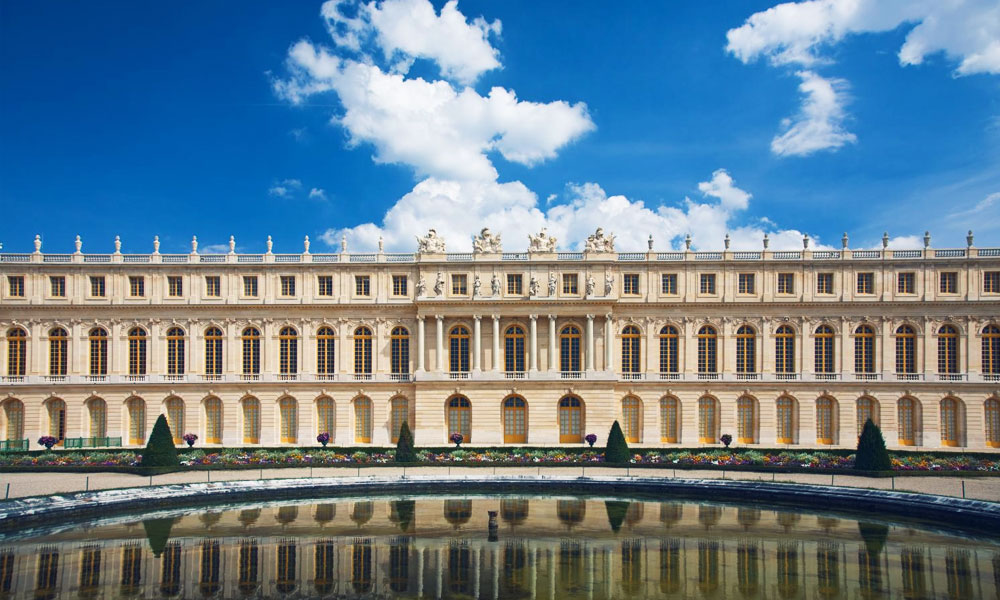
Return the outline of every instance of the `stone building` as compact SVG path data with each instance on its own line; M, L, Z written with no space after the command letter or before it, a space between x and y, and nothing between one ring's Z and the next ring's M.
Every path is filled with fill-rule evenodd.
M74 254L44 254L36 237L34 254L0 254L0 435L11 450L50 434L67 447L143 444L157 415L165 413L176 438L194 432L203 446L316 445L317 434L329 433L332 446L391 445L403 420L408 422L419 446L444 446L455 431L471 446L581 444L589 432L603 441L613 421L620 421L631 444L642 447L714 445L727 432L739 446L854 447L860 426L870 417L880 424L890 447L992 449L1000 446L1000 249L961 248L916 250L852 250L815 250L771 251L718 251L681 251L615 252L614 237L598 229L581 252L557 252L555 239L541 231L525 252L503 252L499 237L484 229L475 239L473 253L449 253L435 231L420 239L418 253L352 253L310 254L275 254L269 238L265 254L223 254L199 254L195 239L189 254L137 254L123 254L117 238L113 254L84 254L78 237Z

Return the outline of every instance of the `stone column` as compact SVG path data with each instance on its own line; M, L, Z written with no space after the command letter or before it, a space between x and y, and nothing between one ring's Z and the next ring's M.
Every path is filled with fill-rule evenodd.
M417 350L416 371L420 372L424 371L425 363L425 322L424 317L420 316L417 319Z
M613 340L614 336L612 316L610 312L605 315L605 359L604 370L613 370L613 349L614 345Z
M530 371L537 372L538 366L537 324L537 315L529 315L530 323Z
M591 314L586 315L587 320L586 329L586 355L585 359L587 371L593 371L595 367L595 360L594 355L595 351L594 330L594 320L595 316Z
M473 318L474 322L473 343L473 371L477 372L481 370L481 357L482 353L481 340L481 315L474 315Z
M436 331L436 370L440 372L445 371L445 363L443 355L443 344L444 346L443 337L444 328L443 321L443 316L437 314L436 319L437 328Z
M557 368L557 350L556 327L556 315L548 315L549 323L549 329L548 340L549 348L548 371L555 371Z
M498 372L501 370L501 360L500 355L501 351L500 338L500 315L496 314L492 314L493 326L493 346L492 367L493 371Z

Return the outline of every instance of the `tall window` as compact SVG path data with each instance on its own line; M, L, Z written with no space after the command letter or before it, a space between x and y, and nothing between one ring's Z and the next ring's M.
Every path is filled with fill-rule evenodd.
M243 443L248 444L256 444L260 443L260 429L261 425L260 418L260 404L259 400L253 397L247 397L242 400L243 422Z
M578 278L578 274L574 273L562 274L562 293L568 295L575 295L579 293Z
M353 337L354 345L354 372L357 374L372 374L372 329L363 326L355 329Z
M147 336L145 330L139 327L135 327L128 331L128 370L129 375L141 376L147 374Z
M702 397L698 403L698 413L699 441L702 443L715 443L718 437L717 433L718 429L718 402L714 398L708 397Z
M572 396L566 396L560 400L558 412L559 419L560 439L560 443L580 443L583 439L583 434L582 430L583 424L582 404L579 398Z
M954 374L959 372L958 336L958 332L956 328L949 325L945 325L940 328L938 332L938 372L944 374Z
M698 373L717 373L717 337L716 330L712 327L707 325L700 328L697 335L698 355Z
M46 402L49 421L49 427L48 434L58 440L60 445L65 438L66 426L66 406L63 400L56 398Z
M795 373L795 338L794 331L790 326L784 325L778 328L775 334L775 371L778 373Z
M862 325L855 330L855 372L864 374L875 373L875 335L874 331L870 326Z
M297 403L294 398L284 397L279 402L281 443L297 443L298 419Z
M561 329L560 336L560 370L563 372L577 372L581 371L580 350L581 336L579 328L573 325L567 325Z
M254 298L258 296L258 280L257 276L243 276L243 296L249 298Z
M755 399L747 396L743 396L737 400L737 441L742 444L749 444L756 443L757 418L756 411L756 407L757 403Z
M834 443L834 419L836 406L834 398L824 396L817 399L816 403L817 415L817 444L829 445Z
M796 413L795 400L786 396L778 398L777 403L776 426L777 424L776 437L778 443L790 444L794 443L795 433L795 421Z
M204 403L205 415L205 442L211 444L220 444L222 440L223 409L221 400L215 397L211 397L206 399Z
M982 331L982 373L990 375L1000 375L1000 327L993 325L988 325Z
M469 363L470 353L470 336L468 328L460 325L453 328L449 335L449 370L452 372L468 372L470 369Z
M62 298L66 296L65 276L50 276L50 292L52 297L57 298Z
M671 443L675 443L679 440L680 420L680 409L678 400L673 397L665 397L660 400L660 417L661 429L660 434L661 442Z
M326 433L333 437L336 429L335 424L335 404L333 399L329 397L323 396L316 400L317 420L317 434Z
M22 377L26 375L26 353L27 335L24 329L18 328L12 328L7 332L8 344L8 364L7 366L8 376L15 376Z
M464 296L468 294L467 274L453 274L451 277L451 285L452 283L451 291L452 295L460 296Z
M832 328L825 325L820 325L816 330L814 336L815 362L814 367L816 373L833 373L835 364L834 351L834 332Z
M777 277L777 293L789 295L794 293L794 273L779 273Z
M290 326L285 326L279 332L279 372L283 375L292 375L297 374L298 356L297 358L298 342L299 338L296 329Z
M816 291L818 295L829 295L833 294L833 273L817 273L817 282Z
M403 423L409 421L409 403L406 398L396 397L391 400L390 413L390 421L391 443L398 443L401 428Z
M903 325L896 329L896 370L897 374L911 374L916 372L916 336L913 328L907 325Z
M183 375L185 371L185 340L184 331L178 327L172 327L167 332L167 375Z
M637 295L640 293L639 286L639 274L623 274L623 295Z
M514 325L507 328L504 335L504 363L506 372L525 372L525 331L520 325Z
M100 398L91 398L86 403L88 411L89 421L89 435L93 438L102 438L107 436L107 406L105 401Z
M715 274L700 274L700 282L699 293L707 295L714 295L716 292L716 278Z
M245 375L258 375L260 372L260 341L261 335L259 330L254 327L248 327L243 330L241 335L242 347L242 373Z
M859 437L867 420L872 420L874 424L880 425L880 413L879 406L876 400L866 396L858 398L856 406L857 434Z
M369 297L371 293L370 276L366 275L355 275L355 295L359 297Z
M185 425L184 402L180 398L172 397L166 400L166 416L169 428L175 444L181 443Z
M908 446L915 444L915 435L917 428L917 405L915 400L911 398L906 397L899 399L898 406L898 444Z
M983 273L983 292L989 294L1000 293L1000 271L988 271Z
M676 373L679 371L678 348L678 339L679 337L677 328L668 325L663 327L659 332L660 348L660 373Z
M943 272L939 274L940 293L947 294L954 294L958 292L958 281L957 272Z
M297 587L297 578L296 559L297 549L294 542L285 541L279 544L277 550L277 560L276 589L280 594L285 595L295 591Z
M68 357L68 335L65 329L60 327L56 327L49 332L49 351L50 349L49 374L52 376L65 376L67 373Z
M621 341L622 349L622 373L641 373L640 334L638 327L629 324L622 331L622 337Z
M985 431L986 443L988 447L996 448L1000 447L1000 401L995 397L986 400L984 407L985 411ZM8 439L10 439L8 432Z
M106 293L105 280L105 276L90 276L91 292L91 296L96 298L99 297L105 297Z
M624 429L624 434L627 442L632 443L638 443L640 439L641 417L642 408L640 399L629 395L622 400L622 413Z
M168 296L173 297L179 297L183 296L183 280L182 276L167 276L168 287Z
M284 275L280 277L280 295L284 297L291 297L296 295L296 283L294 275Z
M736 337L736 367L737 373L756 373L756 350L755 345L756 337L754 329L747 325L743 325L737 330Z
M860 295L869 295L874 294L874 273L869 272L857 273L857 283L856 292Z
M408 280L406 275L392 275L392 296L408 296Z
M142 398L132 397L126 403L129 425L129 443L135 445L144 444L146 435L146 415L145 402Z
M508 295L523 295L523 276L520 274L507 274L506 279L507 283L506 290Z
M5 425L4 439L9 440L22 440L24 433L24 405L19 399L8 399L3 404L3 409Z
M317 373L321 375L332 375L336 373L335 364L335 341L336 337L333 329L327 326L323 326L317 332Z
M145 297L144 286L144 276L129 276L129 293L130 297Z
M468 398L461 396L455 396L448 401L447 408L447 418L448 430L447 435L449 436L453 433L458 433L462 434L465 442L471 441L471 404Z
M677 274L661 274L661 294L666 295L677 295Z
M205 295L208 297L221 297L221 280L220 276L206 276L205 279L206 291Z
M755 275L752 273L739 273L738 278L737 293L742 294L751 295L755 293Z
M107 375L108 359L108 335L105 329L99 327L92 329L89 333L90 357L90 367L89 371L91 376L102 376Z
M217 327L209 327L205 333L205 375L218 376L222 374L223 366L223 332Z
M522 397L516 396L512 396L505 399L503 405L503 409L504 443L525 443L527 440L527 413L526 402Z
M409 345L410 339L409 332L405 327L397 326L392 329L390 336L390 365L391 373L398 374L408 374L410 370Z
M952 447L960 445L961 427L961 409L960 402L956 399L951 397L942 399L940 404L941 424L941 437L942 445Z
M329 275L321 275L317 277L318 289L318 296L329 297L333 296L333 277Z
M370 399L364 397L360 397L354 400L355 426L354 442L358 443L371 443L372 433L372 403Z
M911 272L897 273L897 293L902 294L915 294L915 273Z

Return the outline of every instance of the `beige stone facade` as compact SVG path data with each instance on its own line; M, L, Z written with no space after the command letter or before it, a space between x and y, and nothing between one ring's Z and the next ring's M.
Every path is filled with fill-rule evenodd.
M554 238L532 237L532 252L445 253L440 238L421 239L422 253L309 254L256 254L198 254L134 254L46 254L0 254L0 402L0 437L34 441L46 434L73 440L72 445L140 444L160 412L167 414L176 435L195 432L201 445L316 445L316 434L329 432L332 446L388 445L402 420L409 422L419 446L446 446L450 432L461 431L470 445L579 445L588 432L603 442L614 419L622 422L631 443L644 448L716 444L724 432L746 446L853 447L861 420L871 416L880 424L890 447L990 449L1000 446L1000 328L1000 249L839 250L618 253L600 231L583 252L554 252ZM480 237L476 249L499 250L499 240Z

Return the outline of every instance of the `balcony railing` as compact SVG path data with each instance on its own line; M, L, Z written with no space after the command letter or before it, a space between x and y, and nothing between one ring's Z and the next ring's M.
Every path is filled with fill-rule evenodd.
M449 378L453 380L466 380L470 378L470 373L466 371L461 371L455 372L453 371L448 373Z
M29 450L29 439L23 439L21 440L0 440L0 452L24 452Z
M967 378L967 374L951 373L938 373L937 377L939 381L965 381Z
M106 437L89 437L67 438L63 439L63 447L67 449L76 448L118 447L122 446L122 437Z
M697 380L717 380L721 379L721 374L717 373L697 373Z
M854 381L877 381L881 379L881 373L854 373Z
M512 380L525 379L526 377L526 372L522 371L505 371L504 374L505 379L514 379Z
M760 379L760 374L756 373L739 373L739 371L736 375L736 381L755 381Z
M560 379L583 379L583 372L579 371L560 371Z
M620 374L620 379L627 381L637 381L645 379L645 373L639 372L624 372Z
M372 381L373 377L373 373L355 373L352 375L354 381Z
M800 375L797 373L775 373L774 377L776 381L794 381L799 379Z
M674 372L659 372L659 380L671 380L675 381L681 379L681 374Z
M389 377L390 381L399 382L406 382L410 381L411 377L411 373L390 373Z
M920 381L924 378L923 374L917 373L896 373L895 377L897 381Z

